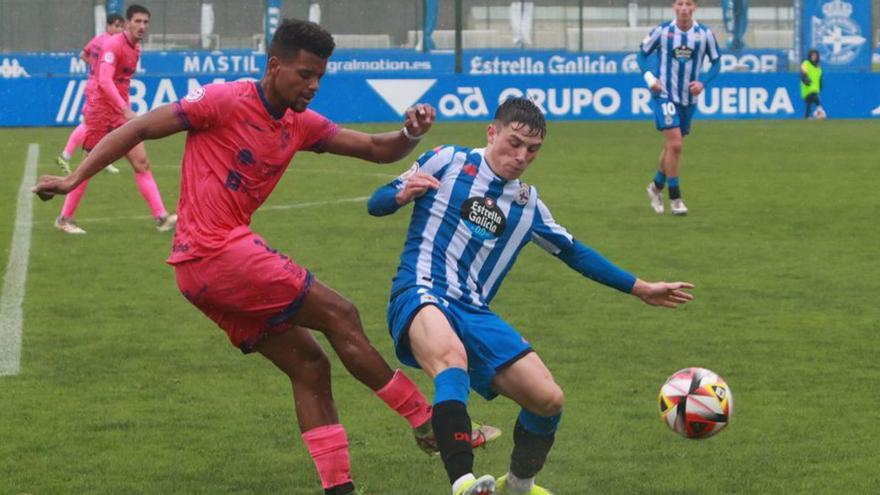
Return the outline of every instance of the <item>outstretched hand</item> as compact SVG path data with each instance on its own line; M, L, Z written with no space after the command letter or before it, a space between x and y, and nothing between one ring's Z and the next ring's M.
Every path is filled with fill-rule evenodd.
M694 295L682 289L690 289L695 288L693 284L686 282L646 282L638 279L631 293L638 297L646 304L671 308L676 308L679 304L683 304L693 300Z
M429 104L418 104L407 109L405 115L406 117L405 126L409 134L414 138L421 137L429 131L435 121L436 115L435 109Z
M420 172L416 172L405 180L404 188L398 192L395 198L397 202L401 206L425 194L430 189L438 189L440 186L440 181L432 175L425 174Z
M44 175L39 178L37 184L32 188L32 192L38 195L41 200L46 201L50 200L56 195L63 195L69 193L72 189L66 177L53 176L49 175Z

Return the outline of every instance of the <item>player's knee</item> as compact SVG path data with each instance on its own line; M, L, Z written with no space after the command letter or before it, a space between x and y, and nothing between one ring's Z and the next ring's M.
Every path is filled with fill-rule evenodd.
M131 163L136 172L141 173L146 172L150 170L150 166L149 161L145 158L138 158L131 161Z
M334 309L334 315L336 319L345 323L347 327L355 326L360 329L360 319L359 312L356 306L348 300L343 300L338 303Z
M533 411L536 414L547 417L558 415L562 412L564 405L564 393L558 386L554 386L552 389L548 391L536 405L537 410Z
M297 371L312 377L325 376L329 376L330 372L330 363L328 357L321 348L316 346L318 348L305 355Z
M680 155L682 151L683 147L683 143L681 139L674 139L666 142L666 149L667 153L670 153L676 155Z

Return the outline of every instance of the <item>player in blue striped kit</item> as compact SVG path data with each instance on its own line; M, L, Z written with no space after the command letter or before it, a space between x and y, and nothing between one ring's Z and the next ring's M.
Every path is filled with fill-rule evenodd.
M498 493L539 495L551 493L533 483L551 447L563 408L564 394L530 344L512 327L488 308L521 249L531 240L586 277L635 296L652 305L675 307L692 299L689 282L647 283L624 271L570 235L565 228L557 224L535 188L519 180L540 149L547 128L540 110L528 99L514 98L501 104L487 130L488 145L480 150L444 145L422 155L409 171L376 191L367 203L371 215L389 215L411 201L415 204L388 309L388 322L399 359L409 366L420 367L434 380L435 390L432 423L454 495L495 493L496 480L490 475L474 478L467 405L470 387L489 400L501 393L523 406L514 429L514 448L508 473L497 480Z
M683 139L689 132L698 97L703 91L706 85L716 77L720 69L720 53L717 40L711 29L694 21L693 15L697 7L695 0L674 0L672 7L676 15L674 20L665 22L654 28L642 42L638 55L638 62L648 86L652 92L652 103L657 129L664 133L665 142L654 179L646 188L652 207L658 215L665 212L661 192L668 181L671 211L676 215L686 215L688 210L681 197L679 178ZM700 75L703 60L707 55L712 65L706 74ZM652 61L649 57L655 52L658 56Z

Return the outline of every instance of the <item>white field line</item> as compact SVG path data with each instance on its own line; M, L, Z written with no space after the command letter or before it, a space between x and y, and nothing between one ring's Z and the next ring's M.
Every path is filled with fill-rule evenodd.
M23 320L23 307L32 230L33 196L31 189L35 183L37 166L39 155L39 144L30 143L28 150L24 173L18 196L16 217L8 263L6 267L2 291L0 295L0 375L17 375L20 370L21 347Z

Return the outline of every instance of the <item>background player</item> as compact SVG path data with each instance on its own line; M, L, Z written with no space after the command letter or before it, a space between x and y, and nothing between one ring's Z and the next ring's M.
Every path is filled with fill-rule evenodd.
M129 94L130 82L137 68L140 55L140 43L149 29L150 13L144 6L132 5L126 9L126 22L124 31L112 36L103 43L100 57L95 68L97 80L91 91L87 90L87 100L85 112L87 131L83 145L87 155L105 135L136 116L129 106ZM135 171L135 180L140 191L149 206L159 231L172 230L178 217L167 212L152 174L144 145L138 143L124 154ZM85 230L76 225L73 220L77 208L87 189L88 182L84 181L66 197L61 211L54 224L61 231L70 234L86 234Z
M398 358L407 365L422 368L435 382L433 426L454 495L492 493L496 482L492 476L474 477L467 408L470 387L489 401L500 393L522 406L514 431L514 444L509 473L498 479L498 493L543 495L551 493L533 483L552 445L563 408L563 393L536 352L517 331L488 308L520 251L529 239L587 277L653 304L672 308L693 298L681 289L694 287L688 283L645 282L618 268L558 225L535 189L518 179L538 154L545 134L545 119L536 105L526 98L511 98L500 105L487 131L487 144L484 150L445 145L423 154L408 172L375 192L367 205L370 213L377 216L391 214L409 202L415 202L406 240L392 288L388 310L388 322Z
M663 132L665 142L654 179L646 188L652 207L657 214L665 212L661 192L668 180L671 211L676 215L686 215L688 210L681 196L680 183L680 164L684 136L690 133L691 120L696 107L697 98L703 91L705 86L716 77L720 69L720 52L716 38L709 28L698 23L692 17L697 8L695 0L674 0L672 7L676 16L674 20L660 24L643 40L638 55L638 62L648 86L653 93L652 103L657 129ZM701 83L699 79L702 63L705 56L709 56L712 66ZM653 62L649 61L649 56L656 52L657 56Z
M801 90L801 95L805 103L805 108L804 119L809 118L813 115L811 106L816 105L816 116L824 118L825 112L822 106L819 98L819 94L822 88L823 78L823 72L820 66L820 55L817 49L809 49L807 57L800 66Z
M307 107L316 94L334 45L331 34L312 23L286 19L278 28L269 49L266 72L260 82L243 81L209 85L170 105L162 106L110 133L72 174L66 177L42 176L34 191L45 199L54 194L64 194L145 139L156 139L186 130L188 134L183 157L179 222L168 262L174 266L178 285L184 296L226 332L231 343L245 353L258 352L276 365L291 380L300 430L328 495L353 493L347 437L337 415L332 393L329 360L309 329L323 332L347 369L411 424L421 445L432 444L431 408L415 384L400 371L394 372L368 341L354 305L318 280L309 271L271 247L249 229L251 217L276 186L297 151L304 150L351 156L374 162L394 162L411 152L420 136L431 128L436 114L432 106L420 105L407 111L405 125L400 131L370 134L341 128Z
M93 37L82 50L79 56L88 66L86 95L95 89L88 89L96 83L95 71L104 41L112 35L122 32L124 28L124 18L117 13L107 15L105 32ZM56 163L65 174L70 174L69 160L76 149L83 144L87 130L86 123L83 121L72 131L62 152L56 159ZM111 164L104 170L111 173L119 173L118 169Z

